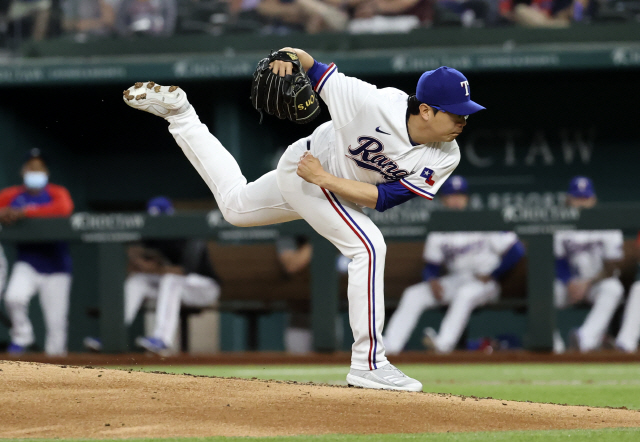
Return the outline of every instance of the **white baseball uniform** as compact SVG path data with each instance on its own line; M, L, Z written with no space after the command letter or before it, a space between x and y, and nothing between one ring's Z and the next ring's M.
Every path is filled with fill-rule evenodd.
M595 277L603 270L605 261L614 260L619 260L623 258L623 236L620 230L597 230L595 231L559 231L554 236L554 253L557 260L568 260L572 278L587 279ZM577 331L580 350L584 352L594 350L599 348L612 318L623 297L624 288L617 275L599 280L588 289L585 300L593 305L585 321ZM554 288L555 304L557 308L564 308L570 305L565 276L564 280L556 279ZM561 347L557 341L554 345L557 351ZM554 339L558 340L558 333Z
M209 259L205 240L148 240L143 243L145 247L153 249L162 254L163 258L170 264L181 267L184 271L184 275L169 273L165 274L133 273L127 277L124 287L125 303L125 323L128 327L134 320L143 302L147 299L156 300L156 309L154 331L152 336L161 340L168 348L173 346L179 322L181 305L193 307L203 307L210 306L216 303L220 294L220 286L216 281L214 272Z
M626 303L620 330L616 338L616 347L626 352L631 353L637 351L640 338L640 281L636 281L631 287L629 293Z
M8 271L8 262L3 248L0 244L0 298L5 288L5 285L7 281Z
M483 283L476 275L490 275L500 264L502 255L519 240L514 232L432 232L427 237L423 257L426 263L438 266L446 266L448 274L439 278L443 289L442 299L436 299L427 280L405 289L398 307L387 325L384 338L388 354L400 353L405 346L423 311L442 305L450 305L442 322L439 333L434 341L436 351L444 353L452 351L459 340L467 324L472 311L478 307L497 300L500 293L500 285L493 279Z
M237 226L257 226L284 222L304 218L316 231L334 244L342 254L350 258L348 291L350 323L355 340L352 350L352 368L364 370L376 369L388 364L381 337L384 320L383 277L386 247L382 234L359 206L302 179L296 173L299 159L308 150L319 159L325 169L337 177L377 184L397 181L416 194L431 199L459 162L460 154L456 141L416 145L410 140L407 129L407 94L395 89L378 89L373 85L339 73L332 63L316 84L316 90L328 106L332 121L320 125L311 136L299 140L288 147L275 170L248 184L234 158L199 120L193 108L184 113L168 117L169 129L187 157L211 189L226 220Z
M134 320L143 302L147 299L156 300L156 312L153 336L162 340L167 346L171 347L175 339L178 326L181 305L196 307L204 307L212 305L218 300L220 293L220 286L214 279L194 273L185 275L169 274L162 275L141 273L133 273L127 277L124 288L125 296L125 323L128 327Z
M30 300L38 292L46 329L45 352L49 355L65 355L67 350L68 316L71 282L72 261L67 243L53 242L51 243L20 243L16 244L17 258L12 270L5 294L5 305L12 322L12 328L10 332L12 344L26 348L33 344L35 339L32 325L29 319L28 311ZM68 192L64 187L49 183L40 192L29 192L25 186L13 186L0 191L0 207L7 206L23 210L27 217L69 216L73 210L73 203Z
M55 356L66 355L69 301L69 297L72 279L71 274L62 272L48 274L39 272L29 263L22 261L18 261L14 263L5 294L5 303L12 320L11 338L12 342L23 347L29 347L35 339L32 325L28 315L29 302L34 295L38 293L46 328L45 351L48 355Z

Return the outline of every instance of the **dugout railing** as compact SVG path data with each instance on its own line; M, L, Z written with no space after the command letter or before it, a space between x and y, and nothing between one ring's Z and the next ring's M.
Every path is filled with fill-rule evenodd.
M68 241L95 245L97 250L94 276L97 280L100 315L99 324L105 352L113 353L124 352L127 348L127 332L124 322L123 284L126 274L125 243L144 239L201 238L227 243L239 243L273 241L280 235L307 235L314 247L311 269L311 321L315 351L331 352L338 349L336 323L339 310L339 278L335 264L336 250L334 246L318 235L302 220L279 225L247 228L237 228L225 222L218 211L207 213L180 214L166 217L153 217L140 213L76 213L67 219L26 219L13 226L3 226L0 232L0 240L3 244L19 242ZM575 229L621 229L626 235L635 235L640 227L640 205L626 205L618 204L583 210L561 207L509 207L493 211L433 211L427 222L379 225L388 242L409 241L423 241L428 231L515 231L527 244L527 324L524 344L527 349L537 351L550 351L552 347L552 335L556 325L556 312L553 301L553 285L555 273L553 251L553 233L558 230Z

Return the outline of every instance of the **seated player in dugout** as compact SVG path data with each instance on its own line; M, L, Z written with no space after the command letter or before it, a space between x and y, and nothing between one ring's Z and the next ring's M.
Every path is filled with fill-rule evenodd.
M380 231L361 208L366 207L383 211L402 203L418 195L431 200L459 163L460 153L456 139L467 124L467 117L485 108L471 100L469 81L460 71L447 67L425 72L418 81L415 94L409 95L395 88L379 89L374 85L340 73L335 64L325 65L301 49L282 48L277 59L270 56L259 64L260 73L266 59L270 74L281 77L270 84L282 84L300 66L306 72L316 92L327 106L332 120L318 126L311 135L291 144L281 158L276 169L248 184L234 158L200 120L183 90L149 83L137 83L123 93L123 100L129 106L164 118L170 123L169 130L186 156L210 188L225 219L232 224L241 227L266 225L304 219L320 234L333 243L351 262L348 269L349 319L354 338L350 371L347 375L347 384L366 388L421 391L422 383L407 376L387 361L382 335L384 320L384 274L386 245ZM296 109L288 109L290 115L297 115Z
M215 305L220 295L220 287L210 259L206 241L199 239L156 240L149 239L137 244L131 244L128 249L128 266L129 274L124 283L125 326L131 326L145 300L156 300L154 330L150 336L141 336L136 339L136 345L150 352L162 355L175 353L175 340L179 323L181 306L201 308ZM147 212L153 216L168 216L174 213L173 203L167 198L161 196L150 199L147 203ZM103 346L99 338L87 337L84 341L85 347L95 351L101 351Z
M425 265L422 276L424 281L409 287L403 293L398 307L390 319L385 331L384 340L388 354L397 354L403 350L424 311L444 305L449 305L438 332L428 326L424 331L424 342L428 349L441 353L448 353L454 350L466 327L473 309L497 301L500 295L499 279L514 266L525 254L524 246L514 232L430 232L427 237L423 256ZM439 194L442 205L448 209L465 210L469 202L467 181L463 177L455 175L448 178L441 188ZM448 271L443 275L444 267Z
M582 352L587 352L600 349L612 318L623 299L624 288L619 278L620 270L620 262L623 258L623 235L621 230L598 230L586 231L567 230L554 233L554 252L556 264L556 278L554 286L555 307L559 309L582 303L592 304L591 310L582 325L569 333L570 345L573 349ZM567 193L566 202L569 207L584 209L592 208L598 203L592 179L582 176L578 176L571 179ZM566 345L558 329L554 333L554 352L563 353L566 349Z
M72 276L72 264L68 244L63 242L47 242L45 243L16 243L17 257L12 269L5 294L5 305L12 324L10 333L11 341L7 352L16 355L24 353L35 341L33 328L28 315L29 301L38 292L46 330L45 349L46 355L55 356L66 355L69 301ZM40 149L34 148L29 151L21 170L23 184L6 188L0 192L0 222L4 225L12 224L24 218L68 217L72 214L74 205L70 195L66 188L49 182L49 170Z
M615 339L614 346L616 350L626 353L633 353L637 352L640 339L640 280L636 280L632 285L629 291L625 306L620 329ZM640 232L636 241L636 255L640 247ZM636 279L639 279L637 274Z

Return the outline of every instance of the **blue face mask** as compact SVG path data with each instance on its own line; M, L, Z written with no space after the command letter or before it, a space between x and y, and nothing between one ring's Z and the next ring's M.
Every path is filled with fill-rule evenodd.
M44 188L48 182L48 174L44 172L38 171L29 171L24 173L24 177L23 178L25 186L30 189L37 190Z

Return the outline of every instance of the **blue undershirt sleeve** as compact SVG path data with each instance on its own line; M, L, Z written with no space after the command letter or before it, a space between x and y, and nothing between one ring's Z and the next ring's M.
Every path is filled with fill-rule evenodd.
M428 281L432 279L437 278L440 276L441 270L441 265L436 264L432 263L427 263L424 268L422 272L422 277L423 281Z
M523 257L525 253L525 249L523 243L518 240L509 250L502 255L501 261L499 265L491 274L494 279L498 279L500 277L509 270Z
M315 87L322 76L329 68L329 66L314 59L314 65L308 70L307 75L311 82L313 87Z
M417 195L402 185L399 181L394 181L396 182L385 183L378 185L378 197L375 209L380 212L383 212L388 209L394 207L415 197Z
M571 278L571 271L569 263L567 258L561 258L555 260L556 278L560 279L563 283L567 284Z

